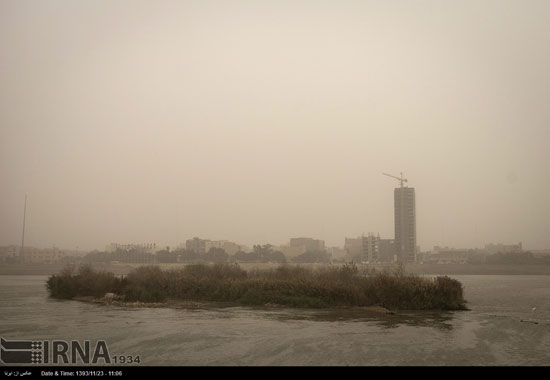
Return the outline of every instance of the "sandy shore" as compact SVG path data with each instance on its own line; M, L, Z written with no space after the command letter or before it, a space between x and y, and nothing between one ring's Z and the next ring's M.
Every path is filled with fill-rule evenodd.
M151 308L190 308L195 309L199 308L216 307L240 306L242 305L231 303L215 303L191 301L171 300L164 302L128 302L117 300L108 300L104 298L97 298L89 296L78 296L73 298L73 300L108 305L114 305L122 307L131 307L142 308L146 307ZM394 314L394 312L386 308L376 305L374 306L348 307L343 307L346 309L353 309L382 314ZM261 306L268 308L291 308L288 306L277 304L268 303Z
M163 302L141 302L137 301L133 302L128 302L117 300L107 300L104 298L97 298L89 296L78 296L73 298L73 300L85 302L96 303L108 305L114 305L124 307L144 307L157 308L161 307L182 308L201 308L209 306L212 306L212 304L202 302L190 301L177 301L175 300Z

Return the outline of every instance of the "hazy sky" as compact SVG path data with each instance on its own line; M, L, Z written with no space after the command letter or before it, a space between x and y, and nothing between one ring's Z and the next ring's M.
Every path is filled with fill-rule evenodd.
M306 236L325 240L328 246L343 246L345 238L372 232L393 239L393 189L399 182L380 173L404 174L416 191L417 240L423 251L435 246L480 247L489 242L522 243L525 249L550 248L550 1L465 1L284 1L1 0L0 9L0 245L21 244L24 197L28 194L25 246L102 249L111 242L176 245L194 236L235 241L246 244L287 243L290 237Z

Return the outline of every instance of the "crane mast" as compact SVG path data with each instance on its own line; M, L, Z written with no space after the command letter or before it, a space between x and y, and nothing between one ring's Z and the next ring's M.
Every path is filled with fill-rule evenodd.
M382 173L382 174L396 179L400 181L400 187L403 188L403 183L408 181L406 180L408 179L403 178L403 174L402 172L400 173L401 177L398 177L390 174L384 173Z

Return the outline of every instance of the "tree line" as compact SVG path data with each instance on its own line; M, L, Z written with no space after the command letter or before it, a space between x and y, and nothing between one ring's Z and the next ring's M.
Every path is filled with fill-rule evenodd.
M550 256L543 256L537 257L531 252L528 251L524 252L508 252L504 253L500 252L494 254L488 255L485 259L486 264L496 264L517 265L536 264L538 265L543 264L550 265Z
M231 263L235 262L246 263L326 263L330 262L330 257L326 251L306 251L305 253L289 259L280 250L276 250L273 246L269 244L263 245L254 245L251 252L239 251L232 255L229 254L222 248L211 247L207 252L202 253L187 249L181 249L170 250L169 247L160 251L155 254L136 250L119 250L112 252L107 252L93 251L84 256L83 261L88 262L111 262L115 261L125 263Z

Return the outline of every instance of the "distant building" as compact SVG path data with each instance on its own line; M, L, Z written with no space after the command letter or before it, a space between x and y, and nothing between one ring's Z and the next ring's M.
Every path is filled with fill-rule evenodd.
M397 261L396 251L395 246L395 239L379 239L379 252L378 256L380 262L393 262Z
M0 247L0 262L5 262L14 261L18 259L18 253L21 247L20 247L13 245L9 245L11 246L6 246Z
M346 250L340 247L327 247L326 250L329 255L331 260L336 261L341 261L345 260L346 256Z
M293 258L307 252L313 252L326 251L325 244L324 240L319 240L311 238L305 237L300 237L298 238L291 238L288 245L282 245L278 247L278 250L282 252L287 258Z
M299 238L291 238L289 243L290 248L294 248L300 250L304 253L310 251L325 251L325 244L324 240L319 240L311 238L303 237Z
M540 249L536 250L530 250L533 254L533 255L537 257L541 257L550 256L550 249Z
M287 258L293 258L302 254L306 252L306 250L304 246L291 247L290 245L281 245L276 249L282 252Z
M236 243L230 241L224 240L215 241L205 240L204 243L204 249L206 253L212 248L218 248L222 249L229 255L233 255L240 251L245 251L246 247L240 245Z
M112 243L106 247L106 252L115 252L119 251L128 252L145 253L149 253L154 254L157 250L156 243L148 243L142 244L138 243L122 244L116 243Z
M395 247L397 260L401 262L412 262L416 261L416 223L415 200L415 188L403 187L394 189L394 212L395 234Z
M370 233L366 236L362 236L363 254L362 261L366 261L371 263L379 261L379 243L380 239L379 234L377 237L372 233Z
M39 264L54 263L65 257L66 255L63 251L55 247L51 248L42 249L30 247L24 247L23 251L20 254L20 258L23 263Z
M362 258L363 252L363 243L361 237L355 238L349 238L345 237L344 249L346 252L346 261L362 261L361 256Z
M303 252L310 251L325 251L325 244L324 240L319 240L311 238L303 237L298 238L290 238L290 247L294 248L301 247L306 250Z
M346 259L350 261L369 262L369 263L382 262L390 262L394 260L395 250L394 239L381 239L379 234L370 233L366 236L362 236L357 238L345 238L344 250L346 251Z
M197 237L194 237L194 238L186 240L186 249L189 250L193 251L200 254L202 253L206 253L207 252L206 248L206 244L210 242L210 240L205 239L201 239Z
M508 245L500 244L489 244L485 245L484 252L484 253L488 254L505 253L518 253L523 252L522 247L522 243L520 242L517 244Z
M428 254L424 254L422 261L424 263L447 264L464 264L468 263L473 255L475 255L475 250L471 249L461 249L435 246L432 252Z

